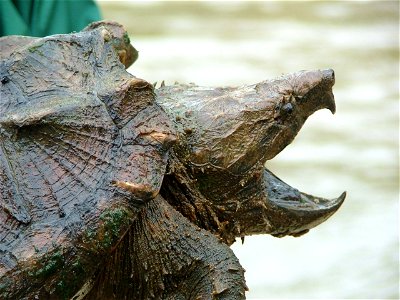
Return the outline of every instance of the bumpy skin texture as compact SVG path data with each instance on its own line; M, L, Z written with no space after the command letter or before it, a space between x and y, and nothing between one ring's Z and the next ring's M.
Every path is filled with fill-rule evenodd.
M264 167L265 161L271 159L292 141L308 117L316 110L326 108L335 111L333 95L334 74L332 70L303 71L253 85L234 88L208 88L191 85L175 85L154 90L152 85L127 73L124 69L136 60L137 52L131 45L125 31L118 23L97 21L79 33L37 39L28 37L8 37L0 39L0 82L0 299L244 299L246 288L243 269L229 247L238 236L267 233L275 236L300 235L324 221L338 209L344 200L345 194L332 201L302 193L283 182Z

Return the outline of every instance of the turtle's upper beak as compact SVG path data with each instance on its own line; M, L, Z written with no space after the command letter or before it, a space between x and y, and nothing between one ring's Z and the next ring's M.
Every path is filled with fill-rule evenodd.
M272 80L265 81L260 83L256 86L258 97L270 103L274 103L274 110L272 126L274 134L270 134L261 141L268 139L260 148L260 152L264 153L262 161L270 160L283 150L289 144L290 144L300 130L307 118L316 111L322 109L329 109L334 115L336 107L332 88L335 82L334 70L328 69L327 70L307 71L302 71L291 74Z

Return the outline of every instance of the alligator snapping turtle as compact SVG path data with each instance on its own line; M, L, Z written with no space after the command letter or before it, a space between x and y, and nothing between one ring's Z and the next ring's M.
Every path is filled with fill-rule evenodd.
M345 193L332 201L302 193L286 184L264 167L264 163L275 156L292 141L306 119L318 109L326 108L336 112L332 90L334 75L332 70L304 71L238 88L211 88L178 84L155 89L153 85L124 71L138 56L121 25L111 22L97 22L78 33L41 38L19 37L0 38L0 78L1 82L0 121L0 298L8 299L244 299L246 287L242 268L229 247L239 236L268 233L275 236L300 235L324 221L337 210L345 198Z

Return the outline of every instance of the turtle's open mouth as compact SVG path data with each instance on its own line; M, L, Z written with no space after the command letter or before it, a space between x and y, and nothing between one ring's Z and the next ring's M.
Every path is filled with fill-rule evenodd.
M263 174L264 186L268 210L270 211L268 215L272 225L274 236L280 236L289 235L298 236L308 232L308 230L323 222L339 209L346 196L345 192L341 194L337 199L330 200L314 196L301 192L285 183L266 168L264 168ZM326 70L318 72L313 72L305 73L309 78L304 79L304 72L299 79L300 83L293 97L289 101L291 110L295 107L296 111L293 115L288 117L287 123L290 124L287 129L283 130L282 136L287 135L289 136L298 131L304 122L311 114L320 109L327 108L334 114L336 109L332 88L335 79L333 70ZM279 144L278 151L287 144ZM313 79L316 75L321 77L317 80ZM319 84L312 86L306 82ZM293 122L293 117L299 120ZM296 86L295 79L293 84Z
M255 84L238 87L216 88L199 87L194 85L178 85L161 87L157 92L157 101L175 123L179 138L177 145L173 149L175 159L172 168L175 178L173 182L166 175L164 197L171 199L177 198L173 204L189 219L204 228L217 232L229 245L234 241L234 237L268 233L276 236L293 235L300 235L324 221L337 210L345 198L345 194L332 201L302 193L283 182L264 167L265 162L273 158L291 143L309 116L319 109L329 109L333 114L336 109L332 88L335 81L334 70L301 71ZM171 190L180 184L183 188L179 193ZM180 199L182 194L187 195L187 200Z

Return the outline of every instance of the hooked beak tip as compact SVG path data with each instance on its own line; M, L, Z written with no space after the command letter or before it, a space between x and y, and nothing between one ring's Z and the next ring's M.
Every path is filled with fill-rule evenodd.
M335 83L335 73L333 69L327 69L322 71L322 84L328 87L328 93L327 98L325 102L327 106L325 107L330 110L332 114L335 114L336 110L336 106L334 96L332 90L332 88Z
M336 105L334 101L330 101L330 103L329 103L327 108L328 108L333 115L336 113Z

